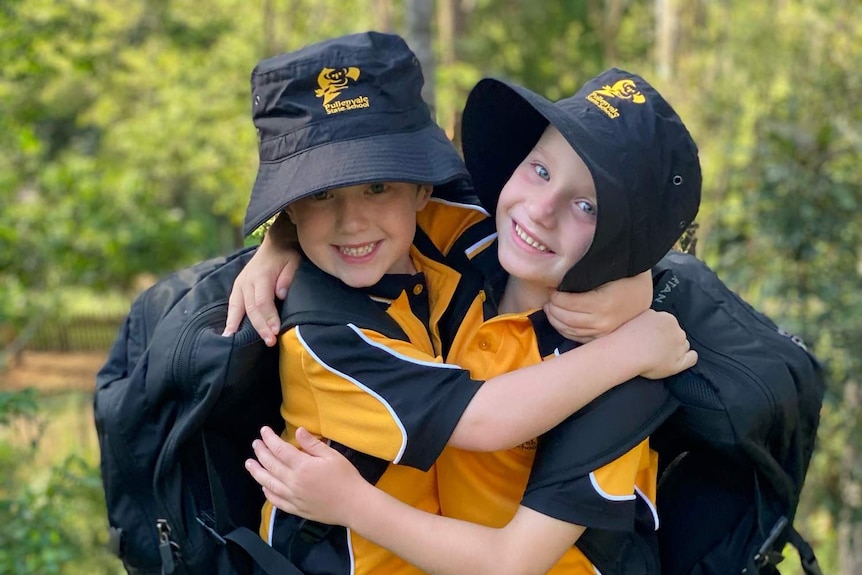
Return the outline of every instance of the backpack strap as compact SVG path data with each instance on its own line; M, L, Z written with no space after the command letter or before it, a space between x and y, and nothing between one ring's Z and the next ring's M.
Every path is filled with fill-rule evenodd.
M291 562L271 547L256 533L245 527L238 527L223 537L242 548L263 570L268 575L304 575L301 571Z
M801 563L803 570L806 575L823 575L816 557L812 548L808 542L800 535L796 529L791 526L789 529L788 540L797 550L799 554Z
M353 324L361 328L371 329L393 339L409 340L408 336L393 318L386 313L364 293L348 287L330 275L324 272L305 259L296 271L281 312L281 332L300 324L335 325ZM303 520L300 528L290 543L290 560L294 563L301 564L313 547L331 533L334 526L310 520ZM388 461L359 452L339 443L331 442L331 446L347 458L367 481L375 485L389 465Z
M409 339L397 322L364 293L348 287L304 259L296 271L281 312L281 333L299 324L334 325L353 324L359 327L371 329L392 338L404 340Z
M296 566L280 553L264 542L260 535L243 526L231 528L227 526L216 524L215 529L211 528L198 518L199 523L222 544L232 543L243 549L267 575L304 575ZM207 473L209 480L210 490L215 518L230 518L228 501L221 481L216 472ZM215 470L206 441L206 434L202 434L205 469ZM219 533L225 533L222 537Z

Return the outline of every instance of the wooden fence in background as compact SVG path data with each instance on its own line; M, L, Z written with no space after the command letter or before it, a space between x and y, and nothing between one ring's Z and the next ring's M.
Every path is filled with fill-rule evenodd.
M33 351L55 351L62 352L85 351L106 351L110 349L126 315L107 315L93 314L91 315L77 316L71 320L55 320L47 319L42 321L32 338L25 345L25 349Z

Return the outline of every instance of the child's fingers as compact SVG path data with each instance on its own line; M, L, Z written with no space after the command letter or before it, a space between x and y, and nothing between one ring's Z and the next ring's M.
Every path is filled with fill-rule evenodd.
M305 460L309 458L309 456L285 441L269 427L265 427L261 429L261 441L257 441L253 443L256 453L258 449L268 457L272 457L281 465L287 468L295 468ZM255 447L258 442L262 444ZM272 471L274 469L267 467Z
M243 299L243 295L241 290L233 289L230 295L227 314L226 325L225 329L222 335L227 336L233 335L237 331L242 320L245 314L245 307Z
M298 514L298 509L291 501L291 492L288 486L280 482L256 461L253 459L246 460L246 468L258 484L261 485L264 496L274 505L278 508L288 513L294 514Z
M290 480L291 474L301 463L303 459L308 457L297 450L292 446L288 445L289 450L284 450L280 453L276 454L261 440L255 440L252 445L255 456L260 466L266 470L278 484L285 484ZM267 484L272 490L278 490L271 485ZM289 453L290 449L294 453Z
M275 298L277 294L279 276L261 278L254 285L254 299L253 306L259 318L259 323L265 323L269 332L275 337L280 332L280 316L275 304Z
M592 314L563 308L550 302L543 306L549 319L551 319L563 325L569 326L573 329L581 329L591 326L594 319Z
M337 452L312 434L302 427L298 427L296 431L295 436L300 446L304 452L317 457L321 457L337 453Z
M244 312L248 315L249 321L268 347L276 344L276 335L278 331L278 326L274 331L271 326L272 320L272 316L278 317L278 313L275 309L272 293L253 283L243 291L244 303Z
M293 279L294 274L298 266L301 259L301 257L298 253L289 259L279 274L276 281L276 294L278 298L283 300L286 296L287 291Z
M550 324L556 331L568 339L581 343L585 343L596 337L598 333L594 328L586 323L589 318L587 314L577 314L560 309L548 303L546 303L543 309Z
M698 353L694 350L691 349L685 353L684 364L684 370L692 367L697 363L698 359Z
M266 499L279 509L289 514L297 515L301 515L300 509L292 503L290 499L283 497L267 488L266 486L263 486L263 492Z
M590 314L595 307L597 299L596 292L594 291L580 293L568 292L564 292L553 290L550 294L549 302L554 306L576 313Z
M266 491L270 493L275 497L283 499L283 491L285 491L285 485L281 482L256 460L252 459L248 459L245 463L245 467L255 481Z

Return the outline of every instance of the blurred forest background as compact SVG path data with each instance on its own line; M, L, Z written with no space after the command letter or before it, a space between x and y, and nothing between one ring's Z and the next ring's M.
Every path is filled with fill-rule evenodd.
M133 296L156 276L242 245L240 225L257 165L256 135L250 120L249 75L259 59L334 35L370 29L401 32L421 58L438 121L457 139L460 109L471 86L486 74L514 79L553 99L569 95L589 77L612 65L642 74L663 92L686 121L699 144L704 172L704 199L699 220L698 253L735 290L808 343L828 369L829 382L819 439L796 524L812 543L826 574L858 575L862 569L862 191L862 1L847 0L337 0L0 0L0 348L0 472L0 573L118 574L120 564L104 550L106 522L91 409L93 377ZM75 385L51 380L54 363L71 372ZM799 573L796 555L790 550L781 572Z

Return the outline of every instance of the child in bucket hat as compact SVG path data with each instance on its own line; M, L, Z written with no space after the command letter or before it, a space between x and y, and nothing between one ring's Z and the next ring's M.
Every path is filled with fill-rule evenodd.
M697 149L683 123L658 92L638 76L614 68L591 80L572 97L553 103L521 87L485 79L471 93L464 112L464 151L481 200L496 212L499 261L505 271L499 288L488 293L499 296L501 316L482 325L450 350L447 360L469 367L478 376L526 365L531 359L505 353L502 343L486 354L477 351L493 332L523 333L524 324L534 323L540 348L561 343L549 356L568 347L544 333L534 313L555 286L578 292L650 269L672 246L698 212L701 178ZM397 503L364 482L341 457L307 434L300 434L302 452L282 448L271 435L255 452L272 473L254 473L258 481L268 481L269 497L285 510L310 518L345 525L394 551L423 570L440 573L501 572L637 574L660 572L654 538L659 521L654 508L657 459L646 439L629 451L588 467L576 464L579 443L596 440L602 426L616 425L619 418L642 418L667 407L657 387L635 379L541 437L534 457L535 444L497 453L479 454L448 448L438 460L437 469L443 519ZM278 459L269 448L281 450Z
M255 184L246 219L246 233L282 210L281 221L292 220L305 261L301 265L317 269L316 279L361 291L379 303L409 337L409 341L396 340L354 325L298 325L279 336L285 439L291 440L300 426L360 452L392 462L377 484L387 494L425 512L439 513L435 474L430 469L447 442L468 449L504 449L518 444L553 426L605 390L640 373L663 375L677 372L694 362L676 320L667 314L644 313L606 338L631 351L628 362L615 361L607 345L586 345L555 360L481 383L466 370L440 361L442 333L451 331L444 314L463 278L446 257L455 235L487 217L474 206L428 197L457 189L465 170L442 143L419 93L423 82L415 58L400 38L370 32L327 41L260 63L252 77L255 124L261 132L261 171ZM416 568L348 530L334 529L302 558L293 557L304 573L415 573ZM262 513L261 535L289 556L300 522L267 504ZM536 379L551 381L542 395L523 396ZM572 385L577 365L602 365ZM368 161L368 166L351 163L351 171L338 164L348 157Z

